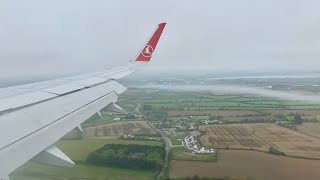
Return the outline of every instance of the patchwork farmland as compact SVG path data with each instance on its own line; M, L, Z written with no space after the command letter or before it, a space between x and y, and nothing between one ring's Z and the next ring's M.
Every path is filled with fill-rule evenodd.
M319 172L320 165L319 160L314 160L276 156L261 152L241 150L219 150L219 157L217 162L183 161L172 160L170 164L170 177L174 178L179 177L190 177L196 175L217 178L243 180L300 180L304 179L313 180L318 180L320 176L320 170Z
M85 137L97 137L116 136L121 136L127 134L154 134L155 132L153 128L148 125L145 121L126 121L124 122L119 122L101 125L89 127L84 129L84 133L83 133Z
M271 147L275 149L284 153L289 156L296 157L311 158L320 159L320 140L289 129L278 126L274 124L232 124L230 125L221 125L201 126L199 129L206 132L205 136L200 137L201 142L206 146L211 146L216 148L245 149L251 150L250 149L263 151L268 152Z

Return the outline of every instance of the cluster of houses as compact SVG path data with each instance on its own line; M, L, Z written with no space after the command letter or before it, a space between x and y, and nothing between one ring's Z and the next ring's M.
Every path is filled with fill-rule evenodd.
M284 125L291 124L291 122L289 121L276 121L276 124L279 125Z
M123 118L117 117L112 120L116 122L117 121L126 121L130 120L128 121L133 120L143 120L143 116L142 115L138 115L135 114L131 115L130 115L126 117L121 117Z
M133 139L148 140L160 141L163 139L160 137L149 136L139 135L130 134L126 134L122 136L122 138L127 139Z
M153 121L153 124L159 128L175 128L180 129L188 125L184 120L180 120L176 119L175 120L163 122L161 121Z
M206 125L211 124L221 124L224 122L217 120L205 120L201 121L201 122Z
M201 147L199 143L197 142L196 137L192 136L187 136L186 138L185 136L184 142L187 148L192 151L196 153L215 153L215 149L211 148L209 148Z
M132 134L126 134L122 136L124 137L122 138L128 139L132 139L136 136Z

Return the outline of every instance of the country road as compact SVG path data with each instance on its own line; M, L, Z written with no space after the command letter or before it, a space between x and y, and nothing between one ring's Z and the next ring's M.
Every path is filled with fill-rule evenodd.
M138 105L137 106L135 109L135 110L139 115L143 115L142 114L140 111L141 104L138 102L134 102Z
M159 175L154 179L157 180L158 180L165 175L166 168L168 167L169 161L169 153L172 147L172 144L170 140L166 135L164 132L159 129L155 128L155 127L151 122L147 123L156 131L160 133L166 145L165 149L166 151L164 165L162 169L159 173ZM141 104L138 102L136 102L137 106L135 109L135 110L139 115L143 115L142 114L140 111Z
M157 131L161 134L164 141L166 145L165 149L166 151L164 166L163 167L156 179L157 180L158 180L165 175L166 168L168 167L169 159L169 153L171 149L172 145L170 139L166 136L164 132L160 130Z

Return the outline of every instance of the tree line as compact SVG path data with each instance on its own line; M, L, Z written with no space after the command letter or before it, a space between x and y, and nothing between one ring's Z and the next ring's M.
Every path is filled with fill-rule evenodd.
M103 147L89 154L86 161L91 164L102 166L107 166L125 168L135 169L154 170L161 168L163 164L163 160L165 156L165 151L164 147L158 146L153 146L134 144L129 145L117 144L108 144Z

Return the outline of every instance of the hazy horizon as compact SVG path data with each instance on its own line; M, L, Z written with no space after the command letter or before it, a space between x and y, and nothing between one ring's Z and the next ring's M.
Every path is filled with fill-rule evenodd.
M82 0L74 1L46 1L35 0L22 2L12 1L1 1L0 6L0 57L1 61L0 74L1 79L13 79L29 77L36 77L61 76L101 71L108 67L126 64L130 59L134 58L158 23L165 21L167 25L150 65L144 72L153 72L200 71L207 70L221 73L238 72L270 73L289 72L317 72L320 66L320 46L319 1L312 1L288 0L279 2L275 0L267 1L203 1L199 2L189 1L166 1L153 2L142 0L137 2L117 1L86 1Z

